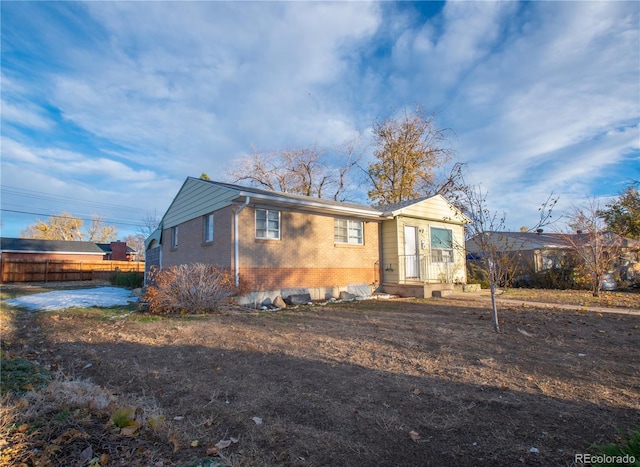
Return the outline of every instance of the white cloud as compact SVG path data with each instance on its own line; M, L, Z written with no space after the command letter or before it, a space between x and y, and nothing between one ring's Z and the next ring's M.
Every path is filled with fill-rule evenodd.
M493 51L504 27L504 23L517 8L517 4L512 2L448 2L439 16L425 23L418 29L405 31L394 44L392 57L395 68L391 78L394 85L418 94L413 99L424 99L431 108L447 107L447 98L460 85L467 75Z
M507 211L514 222L524 224L552 191L572 201L594 191L593 183L617 165L634 165L628 154L638 151L640 106L639 90L638 7L630 2L533 2L522 4L511 2L449 2L439 15L416 28L406 30L396 38L393 51L395 70L389 81L393 86L388 94L402 103L421 102L432 110L439 110L438 124L456 130L454 145L461 161L468 162L469 181L482 184L495 208Z
M233 157L253 143L258 145L313 144L319 136L338 139L355 131L344 114L340 99L322 88L334 85L348 66L353 44L373 33L379 20L376 4L347 3L271 3L234 5L221 2L185 4L183 9L167 3L143 4L131 2L118 4L87 4L87 8L102 25L109 36L109 43L100 45L100 54L79 49L73 52L72 74L57 75L52 99L66 118L93 133L117 143L153 150L156 163L164 170L176 172L193 171L194 164ZM184 156L189 158L189 164L179 163Z
M622 155L632 149L634 134L637 142L638 100L628 97L638 93L637 23L634 35L628 33L632 22L622 3L587 3L557 4L528 4L535 12L536 21L525 22L503 49L498 51L477 67L472 75L467 78L467 87L450 109L475 114L476 119L470 119L461 114L452 119L463 126L464 132L461 151L480 166L478 179L505 192L521 179L529 179L533 169L553 188L550 182L579 176L573 169L580 167L580 177L586 182L598 176L602 167L622 160ZM585 156L593 145L613 148L597 167L585 162ZM619 132L626 135L624 145L614 139ZM547 164L558 176L538 170Z
M11 139L2 137L1 142L3 163L14 161L20 163L37 164L40 160L34 153L24 146Z
M136 170L118 161L102 157L88 156L72 151L51 147L46 148L30 147L17 142L9 138L2 138L3 158L4 163L8 165L21 165L23 169L28 168L30 174L40 173L48 176L90 184L97 178L114 182L144 181L154 179L157 175L149 169Z
M204 172L221 179L224 164L254 147L261 150L316 144L323 149L368 132L372 120L385 117L392 109L418 102L439 112L438 124L455 129L459 160L469 162L471 181L483 183L498 206L534 209L550 191L565 191L567 197L594 191L593 181L606 172L630 164L629 153L638 150L639 89L638 6L629 2L448 2L433 16L418 14L420 9L431 10L433 5L350 2L95 2L30 5L34 13L24 17L21 3L14 2L2 9L20 20L7 37L13 21L3 24L3 53L14 47L32 58L29 74L21 75L20 67L3 69L3 119L31 128L31 134L16 125L9 134L3 129L3 176L18 177L27 168L36 180L91 199L115 199L165 209L185 176Z
M115 223L123 237L136 231L136 224L141 224L147 214L161 217L183 181L164 177L158 174L151 176L142 176L110 161L97 161L92 168L89 160L76 157L71 159L73 168L67 172L58 171L64 164L60 153L44 156L34 153L30 148L13 144L10 158L5 159L6 140L3 140L2 194L2 208L11 210L3 213L3 236L19 236L22 229L35 220L66 211L77 217L89 218L94 215L100 215L108 225ZM24 153L16 158L16 149ZM118 177L119 169L127 172ZM28 163L24 163L25 156L29 154ZM26 216L20 212L37 214Z
M2 120L6 123L16 124L25 127L39 129L48 129L53 125L53 121L42 115L41 109L34 105L29 103L12 103L2 100L1 107Z

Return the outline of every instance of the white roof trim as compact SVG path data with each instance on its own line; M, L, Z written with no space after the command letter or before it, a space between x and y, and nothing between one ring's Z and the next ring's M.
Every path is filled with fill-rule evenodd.
M384 212L378 210L365 208L361 209L354 206L345 206L328 204L314 201L313 199L294 199L287 197L282 197L277 195L271 195L240 190L238 192L239 196L250 197L252 201L258 200L274 202L292 205L302 206L328 212L335 212L373 219L380 220L386 217Z

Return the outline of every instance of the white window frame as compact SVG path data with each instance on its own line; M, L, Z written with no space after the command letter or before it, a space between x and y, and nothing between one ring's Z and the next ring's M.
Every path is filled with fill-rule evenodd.
M430 227L430 245L431 249L430 254L432 263L454 263L453 238L453 230L444 228L436 227ZM449 234L451 241L450 248L439 248L436 246L434 246L434 230L446 231L450 233Z
M364 245L364 222L360 220L353 220L341 218L334 218L334 243L339 244ZM338 234L339 230L343 231L339 234Z
M257 208L255 211L255 239L274 240L280 240L281 236L281 212L278 210L263 209ZM264 219L259 219L259 212L265 212ZM259 228L259 222L264 222L264 228ZM273 218L275 213L277 218Z
M203 216L203 240L205 243L209 243L213 242L214 238L214 225L215 227L214 218L214 213L210 213Z
M178 244L178 226L174 226L171 230L171 248L177 248Z

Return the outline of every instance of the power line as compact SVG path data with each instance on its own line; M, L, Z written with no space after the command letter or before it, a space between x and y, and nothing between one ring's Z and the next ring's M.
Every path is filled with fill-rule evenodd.
M32 209L34 205L24 205L20 204L8 203L5 202L0 205L6 210L13 210ZM81 216L86 216L90 215L92 216L105 217L100 213L93 213L89 214L84 211L77 215L72 214L65 209L60 210L56 209L54 210L62 213L68 214L75 218L81 218ZM53 214L40 213L39 215L53 216L54 208L47 208L40 205L39 209L45 209ZM127 222L129 221L129 217L125 218L119 217L120 218L111 216L110 219L120 222L120 221Z
M9 212L20 213L29 213L29 211L25 211L17 208L24 208L28 209L33 206L28 206L20 205L9 203L2 203L3 208L1 210ZM67 214L73 218L85 220L90 220L89 218L81 216L88 216L85 214L75 215L64 211L60 214L40 213L35 214L45 216L61 218L66 217L61 214ZM92 218L94 217L98 217L104 220L106 219L113 223L119 223L127 225L130 221L127 219L112 217L106 217L99 214L92 214Z
M57 218L67 218L67 216L55 215L40 213L17 210L8 209L4 208L0 208L0 211L21 214L45 216ZM102 221L111 224L136 227L141 227L142 223L135 224L123 222L121 222L116 219L105 218L101 218ZM71 218L78 219L85 221L92 222L94 219L74 216L71 216Z
M27 197L40 200L62 202L66 204L71 204L96 208L108 209L127 212L138 213L148 213L148 210L129 206L83 200L81 200L68 196L52 194L33 190L29 190L17 187L3 185L1 187L3 194L10 195L14 195L22 197Z

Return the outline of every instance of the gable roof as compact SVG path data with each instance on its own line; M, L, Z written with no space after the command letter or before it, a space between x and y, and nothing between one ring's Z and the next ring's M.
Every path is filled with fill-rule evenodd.
M239 192L241 196L253 196L254 198L274 201L277 200L290 204L305 206L324 206L338 210L352 211L368 215L374 215L380 217L381 211L373 207L354 203L343 202L308 196L275 191L259 188L242 186L213 181L208 181L216 186L225 187Z
M490 240L494 245L503 246L509 250L561 249L567 249L572 248L576 245L583 245L591 242L591 235L583 233L577 233L573 234L567 233L525 232L509 232L495 231L485 233L490 236ZM637 249L640 245L640 241L631 239L626 239L608 231L602 233L602 237L606 245L611 246L617 246ZM470 250L474 252L473 247L476 243L473 237L467 242Z
M470 223L470 219L465 215L442 195L436 193L436 195L403 201L388 205L378 206L386 217L394 217L403 215L423 218L431 220L460 224Z
M96 243L97 246L102 249L105 254L109 254L113 252L112 251L111 243ZM126 247L126 254L134 254L138 251L128 245Z
M161 227L165 229L228 206L244 202L248 198L253 203L260 203L274 207L293 208L318 212L346 215L373 220L381 220L383 213L377 209L367 206L351 203L340 202L318 198L237 185L191 177L187 177L162 219Z
M249 203L288 209L295 209L324 214L346 216L375 221L389 219L406 209L424 202L435 205L440 205L440 211L446 215L436 216L428 219L460 224L468 222L467 218L463 215L445 198L440 195L406 201L398 205L373 207L354 203L343 202L253 187L249 187L222 182L191 177L187 177L165 213L158 227L145 241L146 249L155 243L161 244L163 230L232 205L239 205L249 200Z
M420 202L430 198L429 196L419 198L400 201L400 202L382 205L375 206L384 212L392 212L400 210L406 207Z
M0 251L4 252L23 253L44 253L67 254L104 255L105 251L96 244L92 242L80 241L52 240L30 239L2 237L0 240Z
M508 250L523 250L546 249L565 249L570 248L571 244L564 234L539 233L535 232L519 232L494 231L483 234L489 237L489 241L494 245L499 247L503 246ZM473 236L467 243L470 250L474 251L477 236Z

